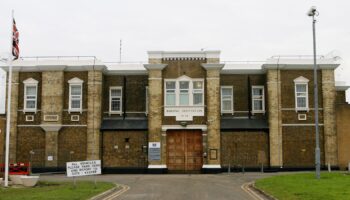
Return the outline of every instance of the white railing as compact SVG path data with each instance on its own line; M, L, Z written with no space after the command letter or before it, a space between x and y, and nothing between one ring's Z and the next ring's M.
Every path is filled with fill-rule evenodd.
M94 56L36 56L32 57L21 57L19 58L20 60L31 61L51 60L79 60L93 60L93 59L97 60L98 59Z
M272 59L313 59L313 55L275 55L270 58ZM323 55L316 55L316 58L319 59L325 59L325 56Z

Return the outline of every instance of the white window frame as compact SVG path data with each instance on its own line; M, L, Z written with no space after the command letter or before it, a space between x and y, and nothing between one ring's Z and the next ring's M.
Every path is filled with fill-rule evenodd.
M193 79L185 75L184 75L176 79L164 79L164 106L172 107L177 106L183 107L190 106L204 106L205 99L204 98L204 90L205 86L204 83L204 79L196 79L198 78ZM183 81L188 81L189 83L188 93L189 97L189 101L188 105L180 105L180 82L182 82ZM168 105L166 100L167 92L166 83L169 82L175 82L175 105ZM199 92L194 90L201 90L202 96L202 103L200 104L195 105L193 101L194 98L193 97L195 93L197 93ZM193 89L193 82L198 82L196 81L202 82L203 87L201 88L203 89Z
M228 114L226 113L231 114L233 115L234 113L234 95L233 86L221 86L220 89L220 99L221 111L222 115L223 113ZM231 89L232 93L231 94L231 110L223 110L223 96L222 89Z
M23 81L24 85L24 93L23 97L24 99L23 112L37 112L37 108L38 90L38 81L32 78L30 78ZM35 87L36 91L35 90L35 95L30 95L36 97L33 99L27 99L27 87ZM35 108L27 108L27 102L28 100L33 101L35 101Z
M82 113L83 97L83 83L84 81L78 78L73 78L68 81L69 85L69 107L68 112L78 112ZM80 107L78 108L72 108L72 97L71 90L72 86L80 86L80 93L79 97L80 103ZM77 96L79 95L75 95L73 96ZM75 99L73 100L77 100L79 99Z
M203 79L193 79L191 84L190 85L192 84L192 93L191 91L192 95L191 95L192 97L192 104L195 106L204 106L204 81ZM194 104L194 94L202 94L202 103L200 104ZM202 89L194 89L193 86L193 82L202 82Z
M295 79L294 80L294 88L295 104L295 108L296 112L299 111L309 111L309 97L308 84L309 80L302 76L299 77ZM298 97L297 93L304 93L305 95L306 104L305 107L298 107L297 101ZM306 91L304 92L297 92L297 86L300 85L304 85L306 89Z
M121 86L111 86L109 89L109 114L118 114L122 115L123 105L123 87ZM118 111L114 110L112 110L112 98L113 98L111 94L111 91L115 89L120 90L120 109ZM117 97L119 96L114 96Z
M255 113L265 113L265 93L264 88L266 88L262 85L253 85L251 89L251 93L252 107L252 111L253 115ZM256 97L255 96L253 92L254 89L260 89L262 90L262 94L261 99ZM261 101L262 103L262 109L260 110L256 110L254 107L254 101Z

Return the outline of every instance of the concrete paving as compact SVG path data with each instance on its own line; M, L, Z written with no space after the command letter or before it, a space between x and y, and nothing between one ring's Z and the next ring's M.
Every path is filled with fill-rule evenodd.
M189 175L181 174L174 175L170 174L160 175L104 175L96 176L97 181L104 181L117 183L129 186L129 190L114 199L133 200L137 199L148 200L207 200L211 199L220 200L232 199L243 200L255 199L240 187L244 184L258 179L279 174L280 173L231 173L229 174L203 174ZM53 181L67 181L72 180L72 178L68 178L63 175L41 175L40 180ZM88 177L80 177L76 180L94 180L94 177L90 176Z

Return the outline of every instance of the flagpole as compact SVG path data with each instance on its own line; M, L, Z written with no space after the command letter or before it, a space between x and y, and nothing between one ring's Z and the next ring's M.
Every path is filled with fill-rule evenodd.
M7 187L8 187L9 172L9 155L10 135L10 122L11 104L11 100L12 80L12 66L13 62L12 58L13 38L13 26L14 14L14 10L12 10L11 29L11 40L10 51L8 60L9 68L8 81L7 100L7 109L6 113L7 117L6 122L6 138L5 147L6 145L5 152L5 181L4 186Z

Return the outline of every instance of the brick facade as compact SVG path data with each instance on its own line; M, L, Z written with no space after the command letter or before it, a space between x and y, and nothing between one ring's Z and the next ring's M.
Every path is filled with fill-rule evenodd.
M219 171L229 165L254 168L258 168L262 165L273 168L314 168L314 150L315 136L314 125L315 117L313 81L313 73L310 63L296 70L293 64L286 63L282 65L268 62L259 66L259 70L239 69L240 65L233 65L237 68L226 68L227 64L220 63L219 52L202 52L150 52L148 63L135 70L129 69L130 65L116 64L120 68L113 70L107 69L103 63L88 63L69 65L63 67L50 63L45 71L40 68L26 71L16 67L13 73L11 123L10 162L24 162L32 160L34 168L64 169L66 161L101 159L105 170L134 169L166 171L168 165L167 134L179 131L190 132L194 130L201 135L200 142L191 141L202 155L196 155L196 159L200 159L203 172L212 171ZM318 72L319 98L319 113L322 165L329 163L335 167L339 166L344 167L347 161L345 148L348 144L345 130L347 112L339 104L345 105L345 91L336 91L334 76L335 64L329 62L328 67L322 68ZM186 105L190 108L204 108L204 114L183 120L173 116L165 116L165 79L176 79L180 77L203 80L203 106ZM35 112L24 111L24 81L31 78L38 81L37 108ZM308 81L308 110L296 111L295 98L295 80L301 76ZM80 111L70 111L69 104L70 95L69 82L72 78L82 81L82 107ZM229 86L233 88L233 113L221 113L221 86ZM121 113L110 113L110 87L122 87ZM261 97L264 104L264 110L258 113L253 113L252 86L262 86L265 94ZM149 160L149 142L160 142L160 159ZM4 124L0 117L0 145L2 148L5 133ZM57 116L57 120L45 120L46 115ZM32 122L25 119L29 115L34 117ZM300 119L300 114L306 115L306 120ZM188 163L193 158L184 157ZM223 128L223 120L229 121ZM79 120L71 120L76 116ZM0 157L4 154L0 149Z

